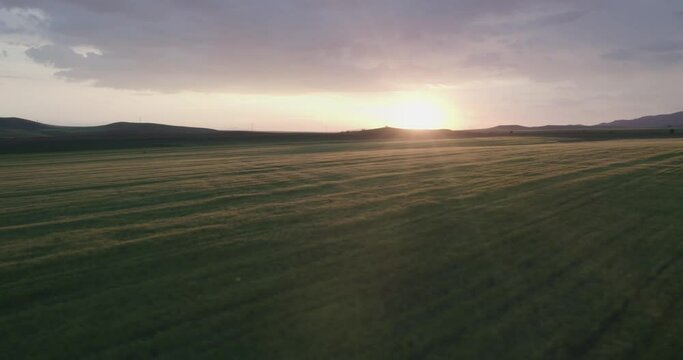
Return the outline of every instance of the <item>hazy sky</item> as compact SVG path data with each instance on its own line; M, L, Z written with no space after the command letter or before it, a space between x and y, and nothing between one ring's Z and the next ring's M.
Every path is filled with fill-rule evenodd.
M477 128L501 124L592 123L683 110L683 0L671 0L239 0L0 0L0 116L19 116L54 124L99 124L117 121L146 121L230 129L332 131L383 126Z

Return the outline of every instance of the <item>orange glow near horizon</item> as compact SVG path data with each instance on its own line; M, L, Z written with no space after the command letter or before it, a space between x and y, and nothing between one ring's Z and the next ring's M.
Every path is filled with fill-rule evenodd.
M376 117L386 122L387 126L409 129L438 129L453 128L456 118L453 107L448 104L442 99L428 94L418 93L403 93L387 101L380 107L376 110Z

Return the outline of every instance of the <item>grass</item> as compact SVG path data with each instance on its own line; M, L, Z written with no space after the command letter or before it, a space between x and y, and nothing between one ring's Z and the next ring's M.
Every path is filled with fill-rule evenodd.
M4 155L0 160L0 354L6 358L370 358L477 358L482 359L677 358L683 346L683 139L555 143L547 139L507 138L498 140L455 140L412 142L356 142L243 145Z

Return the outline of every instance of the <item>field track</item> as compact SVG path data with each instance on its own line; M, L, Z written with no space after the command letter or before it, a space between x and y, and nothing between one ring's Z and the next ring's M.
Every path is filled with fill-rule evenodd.
M0 155L0 358L8 358L309 358L446 358L479 359L676 358L683 353L683 140L631 140L557 143L546 140L508 138L499 140L454 140L411 142L362 142L271 144L8 155Z

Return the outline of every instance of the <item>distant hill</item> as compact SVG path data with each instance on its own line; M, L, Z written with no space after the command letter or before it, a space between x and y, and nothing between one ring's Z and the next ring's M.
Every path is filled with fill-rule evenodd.
M595 125L550 125L531 127L516 125L502 125L483 130L501 132L530 131L554 131L573 130L606 129L654 129L677 128L683 128L683 112L676 112L678 113L651 116L647 116L635 119L627 120L618 120L610 122L606 122Z
M501 131L519 131L531 129L529 127L518 125L500 125L493 127L486 130Z
M120 122L99 126L85 126L81 127L71 126L59 126L44 124L39 122L13 117L7 118L0 118L0 138L42 138L65 137L116 137L135 138L148 137L203 136L215 135L221 133L218 130L149 123L140 123Z
M5 118L0 118L0 138L15 138L38 137L45 136L51 130L57 127L25 119L13 117L9 117Z
M184 144L243 143L263 141L273 142L312 141L377 140L416 140L439 139L476 138L511 136L542 136L569 141L642 138L683 137L683 131L676 131L675 128L683 128L683 112L673 114L644 117L632 120L619 120L591 126L579 125L550 125L535 127L529 127L517 125L503 125L481 130L413 130L387 127L375 129L329 133L228 131L150 123L119 122L98 126L56 126L14 117L0 118L0 153L16 152L73 151L88 149L109 149L139 147L180 146Z
M343 132L334 134L253 132L243 131L223 131L211 129L148 123L118 122L100 126L56 126L14 117L0 118L0 139L53 138L104 138L140 139L197 138L247 138L300 137L309 138L313 136L320 138L351 139L390 139L413 138L448 138L468 136L482 136L487 134L541 132L582 131L596 129L652 129L683 128L683 112L643 117L631 120L618 120L591 126L585 125L550 125L531 127L516 125L501 125L486 129L461 131L445 130L412 130L387 127L375 129Z
M683 128L683 112L676 112L678 113L642 117L640 118L629 120L618 120L606 123L595 125L595 127L608 128L627 128L636 129L647 128L651 129L656 128L666 128L670 127L677 128Z
M89 128L94 132L105 133L113 135L189 135L204 135L221 133L219 131L213 129L166 125L162 124L146 123L116 122L111 124L101 126L91 127Z
M0 118L0 153L72 151L103 149L136 148L182 146L188 144L243 143L263 141L320 141L345 139L354 137L337 133L294 133L272 132L229 131L149 123L118 122L99 126L56 126L19 118Z
M15 117L8 117L6 118L0 118L0 130L25 130L27 131L45 129L52 127L42 123Z
M349 131L338 133L286 133L235 131L223 131L211 129L177 126L149 123L118 122L106 125L77 127L55 126L18 118L0 118L0 138L88 138L119 138L123 139L158 138L235 138L276 137L280 138L303 137L309 138L313 136L320 138L353 139L390 139L413 138L442 138L453 137L456 131L448 130L413 130L388 127L367 130Z

